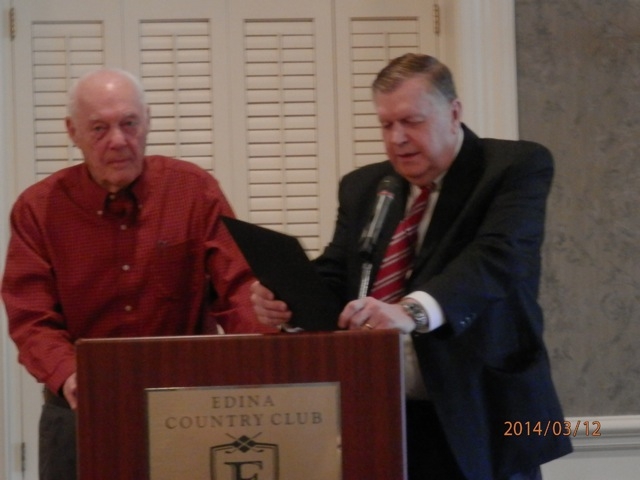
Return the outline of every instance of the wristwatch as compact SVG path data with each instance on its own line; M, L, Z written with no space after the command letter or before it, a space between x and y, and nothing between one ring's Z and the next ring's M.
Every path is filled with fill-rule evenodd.
M429 331L429 318L428 314L424 308L418 303L414 301L410 300L403 300L399 303L414 322L416 326L415 331L419 333L425 333Z

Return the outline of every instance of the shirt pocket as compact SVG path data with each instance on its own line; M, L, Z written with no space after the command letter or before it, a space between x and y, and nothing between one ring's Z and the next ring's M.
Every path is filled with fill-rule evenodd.
M194 278L201 269L197 269L197 252L195 240L189 240L184 242L173 244L163 241L159 241L156 246L155 256L152 268L153 279L157 287L157 296L161 298L177 301L186 299L193 290Z

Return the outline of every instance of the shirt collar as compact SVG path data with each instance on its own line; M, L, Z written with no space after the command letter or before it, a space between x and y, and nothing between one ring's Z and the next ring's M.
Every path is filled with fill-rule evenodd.
M93 213L101 213L104 208L106 198L109 193L92 179L86 164L82 164L69 170L69 175L64 178L65 188L73 201L85 209ZM140 208L148 197L149 191L150 179L153 175L149 170L149 165L148 158L145 156L143 171L131 187L131 190L134 194Z
M431 189L431 193L439 192L442 186L443 180L448 170L441 173L435 180ZM409 199L411 200L415 198L420 194L421 189L422 188L416 185L412 184L410 186Z

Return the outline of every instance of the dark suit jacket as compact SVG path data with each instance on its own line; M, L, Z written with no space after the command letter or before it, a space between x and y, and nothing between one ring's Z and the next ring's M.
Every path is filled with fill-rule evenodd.
M543 316L537 301L540 276L540 250L543 237L546 202L553 174L553 161L550 152L542 146L531 142L480 139L464 126L464 140L461 150L445 177L437 204L422 247L416 259L407 292L421 290L433 295L444 311L447 323L429 334L412 335L423 378L458 463L469 479L487 480L526 470L570 452L572 448L567 437L553 434L554 421L557 433L564 419L551 377L548 357L543 341ZM369 218L379 180L395 172L388 161L361 168L343 177L339 191L339 209L334 237L316 264L321 274L345 301L357 298L362 260L358 254L359 237ZM373 257L373 278L394 229L403 214L409 185L404 180L405 190L392 207ZM508 422L522 422L523 434L508 436Z

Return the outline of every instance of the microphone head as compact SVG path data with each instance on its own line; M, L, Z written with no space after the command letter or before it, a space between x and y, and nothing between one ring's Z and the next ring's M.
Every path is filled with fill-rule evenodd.
M389 175L382 178L377 187L376 202L373 207L369 221L362 233L359 247L360 255L367 261L369 261L378 239L383 223L386 221L387 213L396 196L400 193L403 184L397 176Z
M399 194L401 190L402 184L400 180L397 176L391 175L387 175L381 179L377 187L377 194L385 194L389 196L393 199L397 195Z

